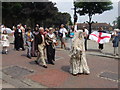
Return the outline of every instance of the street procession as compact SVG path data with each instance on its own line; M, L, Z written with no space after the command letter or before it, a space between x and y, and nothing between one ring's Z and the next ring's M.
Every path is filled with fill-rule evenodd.
M73 20L70 20L71 18L70 14L66 12L64 13L57 11L60 7L58 3L58 7L52 2L20 2L22 3L16 2L2 2L2 15L3 20L0 25L0 31L1 35L0 42L2 61L2 71L3 75L1 80L2 82L2 87L5 88L30 88L28 87L35 88L118 88L118 64L120 57L120 15L115 22L114 20L108 23L107 21L101 22L100 21L96 22L92 21L92 16L96 14L101 14L105 11L110 11L114 10L115 3L119 2L113 2L109 0L109 2L73 2ZM82 19L81 15L84 15L87 14L89 19L86 23L85 20L82 24ZM100 7L100 4L106 5L104 7ZM60 2L66 4L72 2ZM92 7L94 3L97 7ZM84 6L87 4L86 9ZM97 8L94 11L93 8ZM111 22L114 22L112 26ZM95 15L98 17L100 15ZM99 83L98 85L94 83Z

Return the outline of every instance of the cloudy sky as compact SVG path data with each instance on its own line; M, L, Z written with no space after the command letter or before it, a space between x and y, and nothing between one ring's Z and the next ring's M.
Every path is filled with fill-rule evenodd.
M92 18L93 21L102 22L111 23L111 25L113 21L117 19L115 18L118 17L118 3L120 0L111 0L113 3L113 9L109 11L106 11L103 13L102 14L93 16L93 20ZM51 0L51 1L56 3L56 5L58 8L60 12L65 12L70 13L70 14L72 18L72 22L73 20L73 16L74 12L72 8L74 7L73 4L73 0ZM85 16L79 16L78 14L78 22L81 23L88 21L88 16L87 15Z

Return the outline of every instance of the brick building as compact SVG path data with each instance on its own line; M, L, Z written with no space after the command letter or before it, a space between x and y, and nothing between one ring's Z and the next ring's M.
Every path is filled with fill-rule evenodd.
M106 31L110 31L113 30L113 26L109 25L111 24L103 23L93 23L91 27L92 29L92 31L98 30L99 27L104 27L102 28ZM88 23L78 23L78 29L82 29L83 26L87 27L85 28L89 28L89 27Z

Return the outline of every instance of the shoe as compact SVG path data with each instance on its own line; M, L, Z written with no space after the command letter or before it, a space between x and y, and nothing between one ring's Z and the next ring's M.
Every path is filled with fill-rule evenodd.
M84 73L78 73L78 75L82 75Z
M89 75L91 73L84 73L85 75Z
M89 75L91 73L89 72L84 72L84 75Z
M56 65L52 62L51 63L52 65Z
M44 68L47 68L47 66L43 65Z
M31 59L30 55L28 58Z
M36 55L32 57L37 57L37 55Z
M16 51L19 51L19 49L16 49Z
M31 56L28 55L27 57L30 59L31 59Z
M72 74L73 76L77 76L79 74Z
M2 54L7 54L4 52L2 52Z
M35 61L35 63L39 65L38 61Z
M55 59L52 60L55 61Z
M25 49L22 49L22 51L25 51Z

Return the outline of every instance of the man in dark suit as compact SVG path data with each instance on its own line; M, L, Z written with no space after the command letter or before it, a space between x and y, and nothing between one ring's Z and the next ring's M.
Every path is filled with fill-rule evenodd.
M25 50L24 47L24 42L23 38L22 31L20 28L20 24L19 26L18 24L17 29L14 34L15 38L15 48L18 52L21 47L23 51Z

